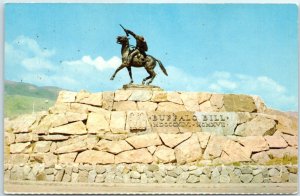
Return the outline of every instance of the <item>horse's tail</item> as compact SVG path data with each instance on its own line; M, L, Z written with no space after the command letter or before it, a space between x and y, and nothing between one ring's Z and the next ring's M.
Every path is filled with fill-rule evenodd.
M166 76L168 76L167 70L165 68L161 62L161 61L153 57L154 60L157 61L161 69Z
M157 60L157 62L158 62L161 69L166 76L168 76L168 75L167 71L163 65L160 60Z

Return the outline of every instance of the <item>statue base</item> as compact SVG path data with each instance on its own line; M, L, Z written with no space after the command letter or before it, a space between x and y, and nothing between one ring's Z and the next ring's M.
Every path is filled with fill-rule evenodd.
M135 84L127 84L123 85L123 86L122 90L146 90L159 91L163 91L163 89L158 86L151 85Z
M290 117L284 112L269 109L259 97L240 94L220 94L204 92L188 92L156 91L161 89L155 86L129 84L124 85L123 89L141 89L139 90L125 90L91 93L82 91L78 92L60 91L56 103L46 112L19 116L15 119L5 121L5 180L29 180L28 176L32 176L30 180L46 181L50 179L64 183L65 179L73 177L73 173L62 173L70 168L71 163L74 170L81 170L82 163L91 170L94 174L98 172L98 167L94 168L95 164L111 170L100 175L107 179L114 175L119 175L119 169L111 169L126 165L127 173L135 171L137 167L143 168L145 172L160 172L164 173L167 167L177 171L187 168L186 174L192 176L197 171L204 171L203 179L213 183L232 182L244 182L242 176L226 176L225 180L213 181L208 178L214 175L216 169L235 171L247 170L250 180L257 178L253 174L257 169L269 172L262 174L267 180L260 183L269 183L269 179L282 183L289 184L297 181L298 172L297 168L298 152L298 118ZM189 178L184 179L179 175L173 175L169 183L178 182L182 185L195 182L194 187L203 182ZM129 186L121 183L129 180L135 187L144 182L142 179L138 181L132 176L123 177L118 184L122 186ZM145 176L145 181L160 184L162 176ZM97 178L82 177L80 182L87 183L98 183ZM33 171L37 168L44 169L43 173L34 172L29 175L18 175L27 172L28 168ZM292 159L289 163L280 162L285 155ZM50 168L56 175L46 174L45 166ZM24 137L24 133L27 137L30 134L39 135L36 139ZM57 141L62 141L57 148L52 148L52 144ZM58 116L67 120L55 120L55 126L51 121ZM289 179L283 178L283 174L277 171L283 171ZM109 186L108 182L104 182L103 186ZM50 123L51 126L44 127ZM63 156L68 158L59 158Z

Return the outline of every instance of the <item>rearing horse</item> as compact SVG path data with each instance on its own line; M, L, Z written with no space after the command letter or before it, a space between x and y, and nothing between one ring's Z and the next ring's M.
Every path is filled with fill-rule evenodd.
M154 56L147 55L145 59L144 60L140 60L139 55L135 55L129 65L125 64L124 62L128 57L131 51L129 45L129 39L125 36L118 36L117 39L117 43L122 45L121 51L122 57L122 63L116 70L110 79L113 80L118 72L125 67L126 67L129 73L130 79L131 79L130 84L133 83L131 68L132 67L144 67L149 74L149 76L143 79L142 84L145 84L146 81L149 80L146 84L148 85L152 82L156 75L156 74L154 70L157 61L161 69L166 76L168 76L167 72L161 61L153 57Z

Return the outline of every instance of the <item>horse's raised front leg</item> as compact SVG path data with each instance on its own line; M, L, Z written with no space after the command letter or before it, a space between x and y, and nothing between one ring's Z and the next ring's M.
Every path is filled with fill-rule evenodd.
M130 78L131 79L130 84L134 83L133 82L132 74L131 67L132 66L129 66L125 67L127 68Z
M122 63L116 70L110 79L110 80L114 80L115 77L118 72L125 67L127 67Z

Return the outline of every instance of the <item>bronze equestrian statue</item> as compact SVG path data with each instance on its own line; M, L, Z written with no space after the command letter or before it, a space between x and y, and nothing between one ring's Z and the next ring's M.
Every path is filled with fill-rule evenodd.
M131 31L126 29L121 26L124 30L127 36L118 36L117 39L117 43L122 45L121 51L122 57L122 63L116 70L110 79L113 80L118 72L122 69L126 67L129 73L130 79L131 79L130 84L134 83L133 82L132 76L131 67L144 67L149 74L149 76L143 79L142 84L146 84L148 85L152 82L156 75L154 71L155 66L157 61L159 65L165 75L168 76L167 72L161 61L157 59L150 55L147 55L146 52L149 49L145 40L142 36L137 35ZM136 40L136 47L132 50L131 48L130 50L129 39L128 37L130 33ZM145 81L150 80L147 82Z

